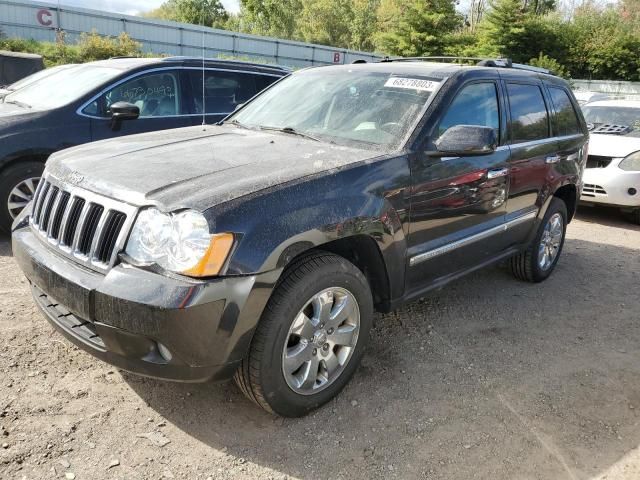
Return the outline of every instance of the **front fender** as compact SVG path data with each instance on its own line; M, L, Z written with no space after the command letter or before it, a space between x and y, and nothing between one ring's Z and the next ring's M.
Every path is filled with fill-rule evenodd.
M343 238L365 235L375 240L387 268L392 297L403 290L408 209L405 188L408 184L409 172L406 156L381 159L371 163L364 162L356 166L286 185L241 199L234 204L215 208L206 213L212 216L216 231L230 231L238 235L239 240L227 268L227 275L260 273L284 268L292 259L306 251Z

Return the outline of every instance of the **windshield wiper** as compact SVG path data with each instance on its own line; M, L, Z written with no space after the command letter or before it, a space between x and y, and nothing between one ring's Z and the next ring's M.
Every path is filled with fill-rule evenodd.
M5 100L4 104L5 103L10 104L14 104L20 106L24 108L32 108L30 105L20 101L16 100Z
M241 128L247 129L251 129L250 127L242 123L235 119L227 121L221 121L217 124L219 125L226 124L231 124L237 126Z
M275 131L295 135L312 140L319 142L321 142L320 139L309 134L296 130L291 127L277 127L262 126L258 127L260 130Z

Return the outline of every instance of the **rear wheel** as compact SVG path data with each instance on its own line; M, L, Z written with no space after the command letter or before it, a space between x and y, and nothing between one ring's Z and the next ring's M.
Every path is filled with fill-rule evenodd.
M372 322L373 304L369 286L362 272L344 258L328 253L318 252L297 261L286 271L268 303L255 333L248 356L237 371L235 377L236 382L246 396L258 405L271 413L291 417L301 416L329 401L343 389L357 368L367 343Z
M35 161L28 161L11 165L0 172L0 229L8 233L12 224L13 220L32 199L34 195L44 167L43 163Z
M511 258L510 264L513 274L519 279L531 282L540 282L546 279L552 273L559 259L563 246L566 232L567 218L567 211L565 203L557 198L553 198L533 240L527 249Z

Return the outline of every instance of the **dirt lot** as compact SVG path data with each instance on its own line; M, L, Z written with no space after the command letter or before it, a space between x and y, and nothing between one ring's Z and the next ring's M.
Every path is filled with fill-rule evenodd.
M11 257L8 239L0 240L0 479L28 479L289 478L566 479L640 479L640 294L640 230L605 210L586 210L570 225L566 247L555 274L544 284L532 285L516 281L500 267L475 274L393 314L378 317L369 352L355 378L339 398L311 416L296 421L270 417L245 400L233 384L183 385L138 378L105 365L67 343L49 327L32 303L25 281Z

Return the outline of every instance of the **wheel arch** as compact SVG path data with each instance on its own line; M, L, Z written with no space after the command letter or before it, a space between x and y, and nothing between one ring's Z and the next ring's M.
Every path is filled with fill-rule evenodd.
M571 222L577 210L578 192L577 188L575 184L566 184L561 186L554 192L553 197L558 198L564 202L567 208L568 222Z
M341 257L352 263L365 275L370 287L376 309L380 311L388 311L391 297L389 274L381 251L375 239L368 235L361 234L342 238L317 246L298 255L292 262L314 252L323 251L332 253Z

